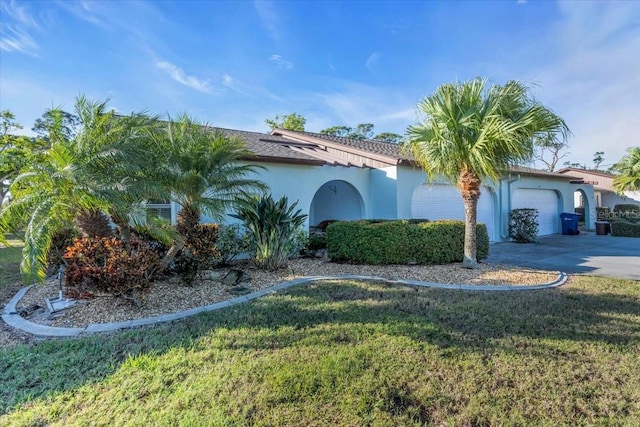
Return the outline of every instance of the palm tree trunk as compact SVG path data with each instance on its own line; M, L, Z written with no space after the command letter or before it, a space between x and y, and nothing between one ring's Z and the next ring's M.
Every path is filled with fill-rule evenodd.
M478 268L477 257L477 204L480 194L480 187L481 181L474 173L468 170L463 170L460 174L458 185L463 199L465 210L465 224L464 253L462 267L473 269Z
M177 254L184 248L185 244L188 245L197 225L200 223L200 210L190 204L185 203L177 216L176 230L180 236L180 239L175 241L161 261L165 268L172 262Z

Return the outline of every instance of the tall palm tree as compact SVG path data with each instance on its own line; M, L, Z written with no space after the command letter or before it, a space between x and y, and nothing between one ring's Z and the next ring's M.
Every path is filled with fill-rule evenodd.
M422 122L408 128L408 141L402 146L425 171L429 179L442 175L458 186L465 206L465 233L463 267L477 268L476 243L477 202L483 180L497 180L511 165L519 164L532 158L534 137L556 133L565 138L570 132L565 122L550 110L532 98L526 85L516 81L509 81L504 86L494 85L487 89L487 79L477 78L470 81L441 85L434 94L423 99L418 105L418 109L424 116Z
M166 157L164 161L163 178L171 198L181 206L177 219L176 229L183 239L188 239L189 234L200 221L202 213L220 221L229 208L236 204L240 195L247 192L263 191L267 189L267 185L256 179L249 178L248 175L257 172L258 166L239 162L253 156L241 139L227 136L222 130L214 129L187 116L183 115L174 120L170 118L167 122L164 136ZM163 261L167 265L184 244L184 240L174 244Z
M613 182L615 190L620 193L624 191L640 191L640 147L629 147L627 150L627 154L617 163L613 165L612 169L620 174L616 177L615 177Z
M124 211L126 199L116 195L133 189L131 176L135 176L139 168L138 162L145 157L135 142L135 137L147 134L146 126L153 121L144 114L134 114L126 118L116 117L113 111L107 111L107 102L95 102L81 96L76 100L75 111L80 121L80 130L71 140L66 139L60 131L61 122L54 122L50 130L50 149L35 154L11 185L12 200L0 211L0 239L4 232L25 224L25 243L21 268L27 280L44 280L47 255L53 235L58 231L72 225L83 235L89 237L104 237L112 233L106 213Z

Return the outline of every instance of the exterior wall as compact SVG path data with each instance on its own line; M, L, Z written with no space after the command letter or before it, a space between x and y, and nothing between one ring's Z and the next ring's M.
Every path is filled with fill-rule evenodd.
M380 219L396 219L398 216L397 207L398 183L397 178L398 172L396 166L379 169L370 169L371 184L369 197L371 202L371 218Z
M609 207L612 211L616 204L633 204L640 205L640 192L625 192L624 196L621 196L613 192L609 191L602 191L602 207Z

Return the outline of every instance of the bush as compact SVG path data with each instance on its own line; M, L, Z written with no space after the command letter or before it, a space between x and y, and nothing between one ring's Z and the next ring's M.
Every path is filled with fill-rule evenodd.
M515 209L509 212L509 237L519 243L527 243L534 242L538 234L538 213L537 209L528 209Z
M54 233L52 237L51 245L47 254L47 276L51 276L57 273L60 267L65 264L64 257L67 247L73 244L75 235L75 231L70 228L66 228Z
M183 248L176 257L174 269L181 277L186 284L192 285L201 271L212 268L219 262L220 254L216 245L219 234L219 224L205 223L196 225L186 233L185 244Z
M148 290L156 273L161 267L159 256L151 250L142 242L136 239L125 242L116 238L76 238L72 246L68 247L64 257L66 264L66 284L75 288L75 296L90 296L97 291L120 297L136 298L137 294Z
M465 225L463 221L447 220L428 222L415 222L404 220L383 221L377 222L362 220L360 221L337 222L328 226L326 236L328 255L332 260L365 264L449 263L462 261L464 250L464 235ZM488 257L489 241L485 224L477 224L477 258L482 259Z
M287 198L284 196L276 202L271 195L260 198L252 197L239 202L237 213L231 216L242 220L250 238L255 264L261 269L276 270L287 266L289 256L296 244L295 237L295 232L304 222L307 216L301 213L301 210L295 210L296 202L289 206Z
M316 251L322 249L326 249L327 245L327 239L325 233L320 234L316 233L317 234L310 234L308 239L308 245L307 245L309 250Z
M242 230L242 227L238 224L233 224L220 226L218 238L216 242L219 257L217 263L223 265L228 265L230 261L240 255L248 252L251 250L251 246L248 237Z
M640 205L632 204L618 204L614 206L613 212L630 212L639 213L640 215Z
M631 221L623 219L618 219L610 221L611 227L611 236L630 237L640 237L640 221Z

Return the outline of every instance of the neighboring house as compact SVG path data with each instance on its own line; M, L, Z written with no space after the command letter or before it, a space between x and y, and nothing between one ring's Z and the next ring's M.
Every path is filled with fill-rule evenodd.
M640 192L634 192L628 191L623 194L617 194L614 189L613 182L615 175L610 173L592 170L569 167L556 171L560 174L566 174L581 178L586 183L590 184L594 187L595 207L609 207L612 211L616 204L635 204L640 205ZM580 195L576 194L575 207L583 207L584 203Z
M228 135L241 137L255 156L244 161L263 166L259 179L268 184L275 199L285 194L291 202L298 200L298 208L308 215L307 226L314 227L326 221L336 220L424 218L429 220L444 219L464 219L463 203L457 188L441 179L427 184L425 174L411 159L400 152L399 145L375 141L336 137L313 133L276 129L270 134L223 129ZM538 208L541 235L559 233L561 229L559 213L574 211L574 191L581 191L589 204L593 207L593 187L582 183L578 177L519 167L506 173L498 182L485 184L478 204L478 222L486 223L491 241L508 240L508 211L517 208ZM171 217L174 222L177 206L164 206L171 209Z

